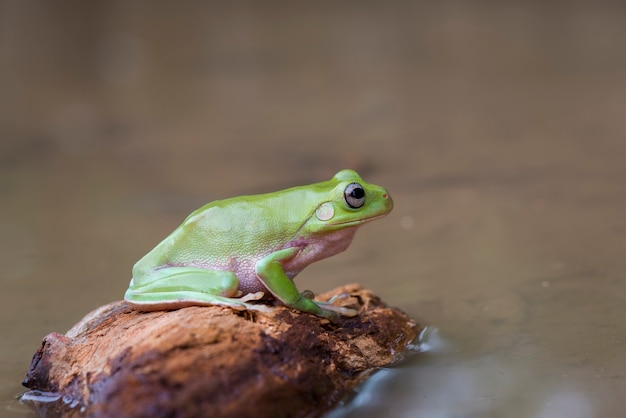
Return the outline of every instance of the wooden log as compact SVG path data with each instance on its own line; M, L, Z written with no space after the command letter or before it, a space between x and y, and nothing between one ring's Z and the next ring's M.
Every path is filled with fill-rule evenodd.
M359 316L343 319L337 324L278 305L268 312L238 311L221 307L189 307L172 311L138 312L124 302L116 302L102 307L89 314L64 335L52 333L45 337L34 357L23 384L30 389L22 400L35 399L39 392L53 393L60 398L57 402L29 402L42 414L80 415L90 417L304 417L319 416L330 409L376 368L394 363L422 329L402 311L387 306L371 292L357 285L348 285L319 296L320 301L340 294L340 305L358 308Z

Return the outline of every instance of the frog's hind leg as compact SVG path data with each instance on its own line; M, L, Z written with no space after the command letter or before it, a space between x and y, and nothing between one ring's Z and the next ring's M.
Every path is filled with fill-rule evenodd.
M189 267L166 267L153 270L139 279L133 278L124 298L129 303L137 309L146 311L176 309L187 306L202 305L217 305L226 306L238 310L252 309L259 310L264 310L262 305L252 305L245 302L252 300L259 300L263 295L263 291L237 298L239 281L235 274L229 271L220 271Z

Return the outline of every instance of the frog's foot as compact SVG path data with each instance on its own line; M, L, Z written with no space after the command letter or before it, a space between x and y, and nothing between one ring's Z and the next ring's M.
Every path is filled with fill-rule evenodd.
M332 298L327 302L317 301L313 301L315 294L310 290L305 290L301 292L301 296L306 299L312 300L317 306L323 310L330 311L336 313L340 315L349 317L353 317L357 315L357 311L353 309L345 307L333 305L332 303L336 300L341 298L342 295L337 295ZM330 316L336 320L332 314Z
M266 305L264 304L246 304L246 306L245 310L251 311L255 311L259 312L268 313L274 312L275 308L276 307Z
M192 305L199 305L206 306L215 305L227 307L239 311L244 311L246 310L264 312L268 313L272 311L273 307L263 304L258 304L248 303L246 302L260 300L264 294L263 292L256 292L247 294L241 297L234 298L214 295L202 295L202 300L195 299L197 300L190 301Z
M315 301L316 304L323 310L335 312L341 316L352 317L357 316L358 312L357 310L350 308L339 306L332 305L330 302L325 302Z
M264 295L264 292L257 292L255 293L250 293L238 298L234 299L239 303L245 307L244 310L251 310L268 313L273 311L274 307L263 304L250 304L245 302L252 301L256 301L262 299Z
M264 292L258 292L254 293L249 293L238 298L237 299L237 300L242 302L246 302L254 300L259 300L263 298L264 294Z
M343 316L352 317L356 316L358 314L358 310L350 308L343 306L341 301L344 300L343 305L347 305L351 303L351 296L346 293L341 293L333 296L327 301L315 301L321 308L336 312Z

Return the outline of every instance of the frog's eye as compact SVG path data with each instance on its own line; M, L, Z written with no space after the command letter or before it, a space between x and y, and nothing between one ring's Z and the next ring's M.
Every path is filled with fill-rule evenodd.
M359 208L363 206L365 202L365 192L362 186L358 183L350 183L346 188L344 192L344 198L349 207L355 209Z

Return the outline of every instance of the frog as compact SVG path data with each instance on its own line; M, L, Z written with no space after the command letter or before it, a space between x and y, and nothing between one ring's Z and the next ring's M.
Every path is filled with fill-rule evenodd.
M385 216L393 210L393 199L384 187L366 183L355 170L342 169L329 180L263 194L239 196L211 202L194 211L168 236L134 264L131 281L123 299L134 308L141 311L171 310L192 306L218 305L237 310L262 310L268 306L265 299L272 299L292 309L337 322L341 316L350 317L358 315L356 309L315 300L313 292L307 290L300 292L293 281L294 277L310 264L342 252L348 248L358 228L367 223Z

